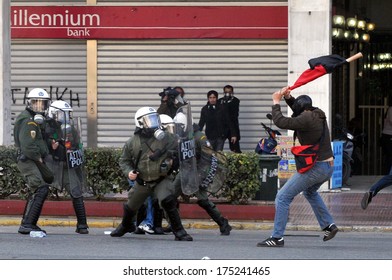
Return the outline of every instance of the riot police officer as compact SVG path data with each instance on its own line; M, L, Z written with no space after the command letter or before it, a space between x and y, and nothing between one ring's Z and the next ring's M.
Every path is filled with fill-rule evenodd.
M173 134L163 132L159 115L155 109L150 107L142 107L135 113L135 122L136 128L133 136L125 144L119 162L121 168L125 175L131 180L135 180L136 184L130 190L128 194L128 199L124 206L124 212L122 222L110 235L113 237L120 237L135 228L133 221L138 210L148 196L153 195L157 198L159 203L166 213L171 225L176 241L191 241L194 239L184 230L177 207L177 198L171 193L171 186L172 182L168 175L176 161L177 153L177 142Z
M28 93L26 109L17 116L14 126L14 138L15 144L18 149L18 160L17 164L18 168L25 179L28 186L35 192L28 198L21 223L18 232L22 234L28 234L32 231L40 231L43 230L36 225L39 219L44 202L46 200L49 190L49 186L52 182L54 177L52 172L45 164L44 159L48 154L48 148L42 136L41 126L44 121L44 116L50 104L50 98L48 94L44 89L38 88L34 88Z
M89 234L85 208L83 197L84 177L83 170L83 147L79 128L72 115L73 109L67 102L60 100L52 102L48 110L48 118L45 124L45 135L44 137L47 142L50 154L47 161L53 172L55 179L53 185L61 190L65 188L71 196L74 210L77 218L76 232L80 234Z
M135 231L132 231L136 234L143 234L148 233L153 234L164 234L164 230L162 226L163 215L164 217L163 211L160 207L158 202L156 198L149 196L143 206L138 210L136 222L137 227ZM162 126L165 131L174 135L174 127L175 125L173 119L169 116L165 114L161 114L159 115Z
M207 185L204 181L206 175L201 171L203 170L202 166L204 163L202 160L202 156L206 157L210 160L206 163L209 165L206 169L210 170L212 169L211 162L211 157L208 153L207 155L205 150L210 151L215 153L205 134L199 130L199 125L193 124L195 146L197 165L197 171L202 178L200 178L201 180L199 188L194 194L197 199L198 205L205 210L210 217L218 224L222 236L223 235L230 235L230 232L232 229L226 218L224 218L214 203L208 199ZM174 121L176 125L176 133L178 133L178 130L183 130L187 125L187 120L184 114L180 112L175 116ZM177 196L181 194L181 175L179 172L173 182L174 191ZM214 182L222 185L224 182ZM213 180L217 180L219 176L214 176L217 177ZM215 172L220 172L220 170L215 170Z

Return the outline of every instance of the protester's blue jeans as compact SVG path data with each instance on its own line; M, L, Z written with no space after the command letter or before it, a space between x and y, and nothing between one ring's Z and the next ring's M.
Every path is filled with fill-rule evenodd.
M392 166L389 172L389 174L384 176L371 187L369 191L373 193L373 197L380 191L385 188L392 185Z
M146 215L145 219L140 223L143 224L147 224L151 226L152 227L154 226L153 211L154 213L153 204L153 200L151 196L149 196L146 200ZM135 182L129 179L128 180L130 187L133 187L135 183Z
M333 166L331 166L329 162L317 162L310 170L305 173L295 173L284 185L278 192L275 201L276 213L275 211L274 228L272 237L279 238L283 237L288 220L289 210L290 205L296 195L302 192L304 196L309 202L322 230L334 222L332 217L329 212L321 197L317 191L323 183L330 179L333 172Z

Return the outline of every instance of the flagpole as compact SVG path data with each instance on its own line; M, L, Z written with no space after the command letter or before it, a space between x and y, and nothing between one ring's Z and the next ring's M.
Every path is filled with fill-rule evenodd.
M346 59L347 63L349 63L353 61L363 57L362 53L360 52L358 52L358 53Z

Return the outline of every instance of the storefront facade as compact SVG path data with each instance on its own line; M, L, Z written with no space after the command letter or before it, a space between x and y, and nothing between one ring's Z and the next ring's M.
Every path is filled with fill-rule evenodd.
M274 90L287 84L287 3L254 3L238 6L202 5L166 6L162 3L158 6L142 6L117 3L103 6L99 4L91 6L77 4L68 6L42 5L29 2L29 6L12 4L11 11L11 62L12 112L16 114L24 108L26 95L29 89L42 86L51 93L53 99L62 99L71 103L75 110L75 115L83 117L83 135L88 146L109 146L120 147L132 133L134 129L133 113L141 106L158 107L160 102L159 91L168 86L181 86L185 89L187 98L191 102L194 121L198 121L200 110L207 100L206 93L212 89L222 93L224 84L234 85L236 96L241 99L240 118L243 150L252 150L262 135L260 121L265 121L270 108L270 95ZM234 25L228 18L237 20Z

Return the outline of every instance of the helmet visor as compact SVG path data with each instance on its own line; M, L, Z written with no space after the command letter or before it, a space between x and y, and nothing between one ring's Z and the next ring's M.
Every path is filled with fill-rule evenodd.
M167 124L163 124L163 125L165 129L168 133L175 134L175 124L173 123L169 123Z
M70 124L71 122L72 116L72 112L70 111L65 111L59 110L54 113L54 119L61 123L62 124Z
M44 113L48 108L50 104L50 100L46 99L34 99L30 101L30 106L33 111L37 113Z
M161 124L159 114L155 113L156 114L149 114L142 117L141 117L139 121L142 122L144 128L156 129L161 128Z

